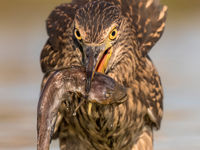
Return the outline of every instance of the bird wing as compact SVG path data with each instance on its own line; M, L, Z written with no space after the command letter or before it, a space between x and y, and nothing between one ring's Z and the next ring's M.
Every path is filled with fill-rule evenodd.
M143 76L144 82L146 79L146 86L149 90L148 94L146 94L147 112L148 115L150 119L154 124L153 126L157 128L158 130L160 127L160 126L163 114L163 91L161 82L160 77L157 71L150 58L148 57L147 56L146 61L147 63L145 71L148 74ZM143 84L140 84L140 87L143 88Z
M162 117L163 111L163 103L162 101L163 97L163 93L160 79L159 75L152 62L148 56L148 53L150 50L160 38L164 30L167 12L167 6L159 4L159 0L105 0L112 3L121 8L122 12L122 15L126 17L131 23L134 31L137 38L136 38L138 45L139 62L139 68L137 69L139 81L138 86L141 89L140 94L141 98L143 98L144 103L147 108L147 112L150 119L153 123L156 128L159 129ZM140 67L141 69L138 71ZM147 89L147 91L144 90Z
M66 67L69 67L73 65L80 66L82 57L79 48L80 48L77 42L73 37L73 26L72 28L73 21L75 14L75 12L78 6L75 4L62 4L54 9L46 21L47 31L49 37L41 53L40 61L42 70L45 73L58 69Z
M117 0L120 1L123 15L128 17L132 23L134 29L136 33L137 38L139 42L139 50L142 56L145 56L160 38L164 30L165 26L166 19L167 13L167 6L159 4L159 0Z

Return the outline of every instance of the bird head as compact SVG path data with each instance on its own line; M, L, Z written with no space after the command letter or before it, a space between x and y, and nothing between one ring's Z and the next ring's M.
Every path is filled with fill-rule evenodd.
M81 46L83 51L83 63L85 64L86 70L87 81L86 86L86 92L89 92L91 83L95 72L100 72L104 74L108 68L107 68L118 40L120 35L120 26L122 21L122 17L120 9L116 6L110 3L102 1L97 1L95 2L90 2L81 8L77 10L74 21L74 36L77 40Z

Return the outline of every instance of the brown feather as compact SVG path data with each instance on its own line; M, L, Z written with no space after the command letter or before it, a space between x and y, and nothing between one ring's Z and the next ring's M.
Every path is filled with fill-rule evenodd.
M93 104L89 114L88 109L88 100L79 108L75 117L68 115L74 113L66 109L70 106L70 110L76 109L82 99L73 93L66 98L66 102L61 105L58 112L58 116L63 116L57 121L54 136L60 138L60 148L63 150L91 150L95 149L102 150L109 150L115 148L115 150L134 150L138 149L143 150L153 150L153 127L159 129L161 123L163 111L163 92L160 77L152 62L148 56L148 52L160 38L164 30L166 18L167 7L160 5L159 0L72 0L71 4L63 4L55 8L47 19L47 31L49 38L41 53L41 66L42 70L45 74L42 85L42 90L51 75L53 71L74 66L83 66L83 62L82 48L78 41L74 38L74 19L79 20L79 24L87 30L87 41L93 43L100 43L103 39L103 33L114 22L120 22L119 33L119 38L114 47L115 49L109 63L105 73L106 77L114 79L116 83L122 85L126 92L125 100L119 104L112 105L112 104L107 105ZM102 94L101 88L98 92L94 91L99 88L93 88L93 94ZM100 86L103 82L97 81L96 86ZM104 88L111 85L105 82ZM105 12L106 8L116 8L114 9L107 9L109 13ZM91 19L91 22L87 22Z

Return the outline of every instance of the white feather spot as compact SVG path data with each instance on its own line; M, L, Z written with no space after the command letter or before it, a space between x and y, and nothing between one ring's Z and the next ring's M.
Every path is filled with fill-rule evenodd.
M146 4L146 8L147 8L152 4L153 0L149 0Z
M152 122L156 123L157 121L157 120L155 116L152 111L152 109L151 111L149 107L147 110L147 112Z
M162 11L160 13L158 20L162 19L164 16L168 8L167 6L164 6Z

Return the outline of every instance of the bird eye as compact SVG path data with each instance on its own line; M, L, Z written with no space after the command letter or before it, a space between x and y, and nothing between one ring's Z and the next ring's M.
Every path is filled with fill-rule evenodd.
M117 32L118 32L116 28L114 29L110 32L109 38L110 40L114 40L117 36Z
M74 33L76 38L79 40L83 39L82 38L80 32L79 33L78 29L75 29Z

